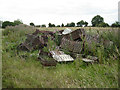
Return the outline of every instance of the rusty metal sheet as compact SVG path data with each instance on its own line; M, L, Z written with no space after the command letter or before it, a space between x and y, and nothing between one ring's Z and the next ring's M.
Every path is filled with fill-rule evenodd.
M22 43L17 47L22 50L26 50L31 51L31 50L36 48L36 46L40 46L38 45L44 46L44 42L42 37L41 36L31 35L27 35L27 38L24 43Z
M100 41L101 43L99 35L85 35L85 42L87 45L88 46L84 48L87 48L90 52L92 48L93 47L93 43L96 45L100 45ZM94 48L96 48L95 46Z
M67 39L63 38L62 37L61 44L61 48L68 49L68 47L69 41Z
M82 42L80 42L68 40L64 38L63 38L61 42L61 48L63 48L68 50L72 52L80 53L82 49L82 45L83 47Z
M32 50L36 48L38 45L41 49L43 46L46 46L48 41L48 37L50 37L54 38L54 32L48 31L40 31L36 29L36 31L35 32L31 34L27 34L27 37L25 41L23 42L25 43L21 43L18 47L18 49L31 51ZM42 34L41 35L41 33L42 33Z
M82 49L82 42L75 42L73 52L80 53Z
M85 33L84 29L78 29L68 34L62 36L69 40L71 40L71 37L73 41L77 39L81 39L82 40L81 36L82 38L82 34L84 37Z
M68 47L69 51L73 52L71 51L73 51L75 42L74 41L70 41L69 39L69 46L68 44L69 49Z

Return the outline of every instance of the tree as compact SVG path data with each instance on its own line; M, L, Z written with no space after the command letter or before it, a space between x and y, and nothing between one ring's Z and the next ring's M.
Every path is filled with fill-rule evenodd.
M67 23L68 24L64 26L66 27L70 27L70 23Z
M46 25L44 24L42 24L41 27L46 27Z
M64 24L62 23L61 27L64 27Z
M55 27L55 24L53 24L49 23L48 26L51 27Z
M78 27L82 27L84 25L84 21L82 20L78 22L77 25Z
M16 25L12 22L8 21L4 21L2 24L2 28L6 28L8 26L14 26Z
M32 23L31 21L30 26L35 26L33 22Z
M41 27L41 25L37 25L34 27Z
M70 25L70 27L75 27L75 23L73 22L71 22Z
M88 26L88 22L85 21L84 24L86 28Z
M23 24L23 22L21 20L17 19L18 20L14 20L14 24L16 25Z
M60 25L55 26L58 27L60 27Z
M97 15L93 17L91 22L93 27L95 27L95 26L99 25L99 24L104 22L104 18L99 15Z
M75 23L73 22L69 23L67 23L66 27L75 27Z
M116 21L116 22L111 25L111 27L120 27L120 23Z
M101 23L96 26L101 27L109 27L109 24L104 22Z
M52 27L55 27L55 24L52 24Z
M50 24L49 22L48 27L51 27L51 23Z
M20 20L19 19L15 20L13 21L15 22L5 21L2 23L2 28L6 28L8 26L15 26L21 24L22 24L24 23Z

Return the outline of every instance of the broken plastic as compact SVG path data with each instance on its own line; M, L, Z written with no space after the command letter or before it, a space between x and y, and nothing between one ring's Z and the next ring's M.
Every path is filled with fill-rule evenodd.
M68 28L64 29L65 30L61 33L63 34L64 34L64 35L72 32L72 30Z

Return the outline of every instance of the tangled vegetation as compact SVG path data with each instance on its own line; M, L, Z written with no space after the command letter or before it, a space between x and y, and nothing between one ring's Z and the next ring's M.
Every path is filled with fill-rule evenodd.
M118 61L120 58L120 39L119 41L120 36L120 32L119 28L102 28L105 30L101 30L101 28L85 28L86 32L90 34L100 33L103 38L111 40L113 43L110 47L104 48L104 46L102 45L96 49L95 49L93 44L92 51L90 52L86 50L81 53L88 55L94 55L98 57L100 63L89 64L87 65L80 59L82 58L76 58L75 62L65 63L58 63L56 67L43 67L37 59L39 50L29 52L21 51L17 51L17 46L26 39L25 35L29 33L31 33L35 31L35 29L33 28L28 29L26 25L26 27L17 27L16 25L16 28L7 28L4 30L2 30L2 84L3 88L54 88L118 88ZM61 30L65 28L58 27L56 28L38 28L41 30ZM74 30L79 27L69 27ZM53 44L53 41L48 44Z

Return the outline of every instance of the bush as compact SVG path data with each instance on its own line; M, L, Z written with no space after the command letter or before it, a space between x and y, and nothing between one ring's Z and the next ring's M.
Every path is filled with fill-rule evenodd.
M22 22L22 20L21 22L18 18L17 20L14 20L14 25L24 24Z
M75 27L75 23L73 22L69 23L67 23L66 27Z
M103 22L97 25L99 27L109 27L109 25L107 23Z
M44 24L42 24L41 27L46 27L46 25Z
M23 24L21 20L20 22L19 18L18 20L14 20L14 22L6 21L5 20L2 24L2 28L6 28L8 26L15 26L21 24Z
M55 27L55 24L53 24L49 23L48 26L51 27Z
M35 26L34 23L33 24L31 21L30 26Z
M8 21L4 21L2 24L2 28L6 28L8 26L14 26L16 25L12 22Z
M112 24L111 27L120 27L120 23L118 22L116 22Z
M4 35L8 35L9 33L18 31L19 35L21 33L25 34L30 33L35 31L35 27L26 25L24 24L18 24L20 25L12 26L8 26L5 28L6 29L2 31L3 36Z

